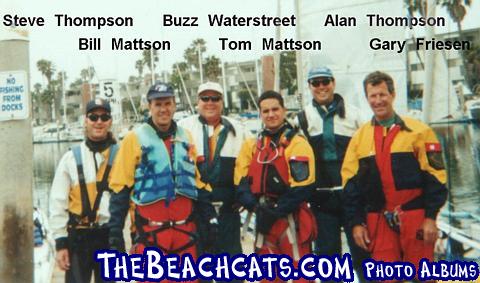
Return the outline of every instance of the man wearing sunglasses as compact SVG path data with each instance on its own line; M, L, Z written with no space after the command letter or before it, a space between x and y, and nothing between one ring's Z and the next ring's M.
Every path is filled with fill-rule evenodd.
M316 217L319 230L318 237L315 242L314 252L319 255L342 254L341 239L341 226L346 232L348 243L357 275L362 279L363 272L361 263L368 255L354 243L350 231L345 229L346 221L342 209L342 183L340 171L346 149L351 138L362 123L359 113L359 109L346 103L341 95L335 92L336 83L332 71L326 67L319 67L309 70L308 79L309 88L313 97L312 102L302 111L298 113L296 121L305 137L307 138L315 153L316 176L313 195L310 202L311 207Z
M111 198L110 207L111 216L109 224L110 228L110 243L112 248L119 250L124 250L123 228L126 216L130 206L130 201L134 202L134 222L137 233L130 253L141 254L146 247L157 247L165 254L190 254L196 259L196 248L197 240L196 227L193 217L198 217L213 225L217 221L215 210L206 199L208 195L205 189L210 189L208 185L201 181L200 175L195 165L197 158L196 149L190 133L185 129L177 125L173 118L176 108L174 92L172 86L157 81L149 90L147 94L148 105L150 116L147 122L129 132L122 142L110 181L110 185L114 193Z
M110 215L108 209L110 190L108 186L108 180L117 148L116 142L110 131L112 123L111 108L108 102L102 99L95 99L87 103L85 119L84 119L86 138L80 145L75 146L63 156L58 165L52 185L50 197L50 224L56 243L56 258L59 268L66 271L65 282L89 282L93 271L96 282L104 282L101 277L99 264L94 261L94 254L96 250L109 248L107 223Z
M233 176L236 158L243 142L250 134L240 123L226 116L222 116L223 106L223 90L219 83L213 82L206 82L198 87L198 114L184 119L178 124L189 129L192 134L197 150L197 167L201 174L203 182L208 183L212 188L211 200L219 213L218 233L214 242L206 236L208 231L202 231L203 251L211 253L221 253L238 254L242 252L240 236L240 217L238 210L234 208L234 202L235 194ZM203 228L200 222L199 229Z
M260 254L285 254L290 256L294 261L296 265L302 256L311 252L311 244L316 235L316 223L313 215L305 202L310 194L310 186L314 181L315 163L312 149L304 138L298 135L296 131L286 120L286 112L283 99L279 93L272 91L267 91L260 96L259 100L260 114L262 121L265 126L257 138L247 139L243 144L236 162L234 179L237 186L237 201L248 210L256 213L256 226L255 253ZM294 282L307 282L303 279L299 279ZM274 282L284 282L277 277ZM260 282L269 282L265 279Z

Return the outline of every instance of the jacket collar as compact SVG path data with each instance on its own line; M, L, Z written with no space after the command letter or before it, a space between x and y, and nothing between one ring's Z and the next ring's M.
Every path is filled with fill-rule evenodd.
M339 94L338 93L334 93L333 103L335 103L335 113L339 115L340 118L345 118L345 105L343 97ZM314 99L312 99L312 103L314 107L318 109L318 108L322 106Z
M410 132L412 131L406 124L404 120L398 115L395 112L394 116L395 120L394 124L397 125L399 125L401 130L406 130L404 131ZM371 125L374 126L381 126L379 122L376 120L374 116L373 116L371 120Z
M228 131L232 132L233 135L236 136L236 132L234 127L233 126L229 120L222 116L220 122ZM207 125L207 120L206 122L205 118L200 115L198 115L198 118L200 122L204 125Z

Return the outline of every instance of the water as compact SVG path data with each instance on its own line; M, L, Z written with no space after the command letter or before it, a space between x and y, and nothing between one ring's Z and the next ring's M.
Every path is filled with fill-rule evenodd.
M34 178L33 191L34 205L40 207L46 214L48 211L48 201L49 193L57 165L63 155L69 148L78 143L56 143L38 144L34 144Z
M453 126L435 126L434 128L444 146L446 163L449 180L448 181L451 208L456 211L464 211L472 213L480 214L480 177L480 125L466 124L456 124Z

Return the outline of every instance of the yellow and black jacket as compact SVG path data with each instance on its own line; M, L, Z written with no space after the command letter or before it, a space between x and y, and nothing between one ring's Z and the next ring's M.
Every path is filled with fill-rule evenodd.
M238 186L237 191L237 200L245 207L250 210L254 210L259 198L262 196L270 197L275 200L276 204L274 211L278 217L284 217L296 210L301 202L305 201L310 194L311 185L315 182L315 167L313 151L307 141L302 137L294 133L291 137L288 137L293 130L286 127L277 133L272 135L265 131L262 132L257 139L252 138L245 141L236 162L235 173L235 184ZM276 159L283 159L285 170L278 168L275 162ZM259 150L267 152L264 154L257 154ZM255 170L251 167L260 168ZM259 183L255 179L260 179Z
M398 206L403 210L420 209L425 209L425 217L435 219L438 212L445 202L447 196L446 181L446 173L442 157L441 145L432 129L419 121L409 118L396 116L394 125L388 129L378 124L374 119L360 128L353 137L348 147L342 168L342 175L345 199L344 208L351 225L364 224L366 212L381 212L385 210L391 210Z
M82 193L76 160L72 150L68 150L61 159L55 173L51 189L49 205L50 217L49 221L53 236L57 241L57 248L64 248L67 235L67 228L72 225L73 218L78 219L79 228L86 225L95 224L99 226L107 223L110 217L108 206L110 197L110 191L103 191L103 196L98 204L98 208L95 212L95 218L94 223L89 223L88 217L83 217L84 213L84 203L81 199L87 196ZM82 161L84 182L86 183L86 191L88 195L88 201L91 209L94 209L98 191L96 186L103 180L111 151L111 147L100 153L94 152L88 148L84 141L79 146Z
M243 142L246 138L251 137L249 133L239 122L227 117L222 117L221 122L217 127L209 126L201 116L197 115L193 115L178 122L179 126L189 130L193 141L197 150L197 155L196 164L201 176L201 180L212 187L212 201L223 202L225 206L232 207L234 200L234 176L235 162Z

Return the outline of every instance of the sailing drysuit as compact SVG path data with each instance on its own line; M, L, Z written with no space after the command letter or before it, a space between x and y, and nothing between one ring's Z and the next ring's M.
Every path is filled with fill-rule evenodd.
M174 121L168 133L163 133L156 130L151 119L144 124L130 132L125 136L118 154L110 183L111 188L116 193L111 197L110 210L112 215L109 225L111 233L111 240L121 238L125 216L130 208L129 199L135 203L135 213L136 239L131 253L142 253L145 247L152 246L159 248L166 254L190 254L196 259L196 227L193 220L194 210L204 194L197 188L206 188L195 167L196 151L190 135L185 129L176 126ZM215 217L215 212L212 208L211 214L205 218ZM202 210L194 213L203 214Z
M215 127L211 126L206 123L205 119L198 115L194 115L180 121L178 125L188 129L192 135L194 143L197 149L197 167L199 171L203 182L209 184L212 188L211 199L218 211L218 234L214 243L204 243L205 251L217 253L228 253L231 255L242 253L240 234L240 216L237 209L234 208L235 201L234 176L235 162L243 142L250 134L239 122L227 117L221 117L220 123Z
M237 200L250 211L255 211L257 224L255 244L257 254L286 254L293 258L296 264L299 258L310 252L310 244L316 236L316 225L314 217L305 202L310 194L310 186L314 181L315 164L312 149L304 138L296 134L292 129L286 125L277 132L273 134L265 130L256 139L252 138L248 139L244 142L236 162L235 175L235 182L237 186ZM301 278L298 282L305 282ZM283 282L278 279L274 282Z
M364 282L363 275L362 263L369 255L355 244L350 230L346 228L346 219L342 209L342 192L341 167L348 144L353 135L363 123L359 109L352 105L346 104L342 96L336 93L331 104L325 106L319 104L314 100L302 111L297 114L296 122L302 133L308 140L315 154L315 181L313 194L309 201L312 211L316 217L318 229L318 236L315 241L314 252L318 255L333 255L342 253L341 236L341 227L346 231L347 241L355 270L359 273L360 282Z
M62 157L57 168L50 193L50 225L56 244L56 250L68 248L71 267L66 273L66 282L86 282L90 278L93 270L95 277L95 282L104 282L100 276L100 267L94 260L94 254L96 250L108 248L108 232L107 223L110 216L108 208L110 196L108 185L109 172L112 165L117 145L106 144L106 149L99 152L88 147L86 141L74 147Z
M352 227L356 225L366 225L371 242L369 246L373 259L391 262L396 261L409 261L417 266L421 258L433 259L433 244L428 244L421 239L422 224L425 218L435 219L439 210L445 202L447 196L446 181L446 174L442 157L441 146L432 129L419 121L405 117L395 116L394 124L389 128L381 126L375 119L361 127L351 140L345 158L342 169L342 176L345 187L345 211ZM392 215L396 218L393 222L398 225L392 225Z

